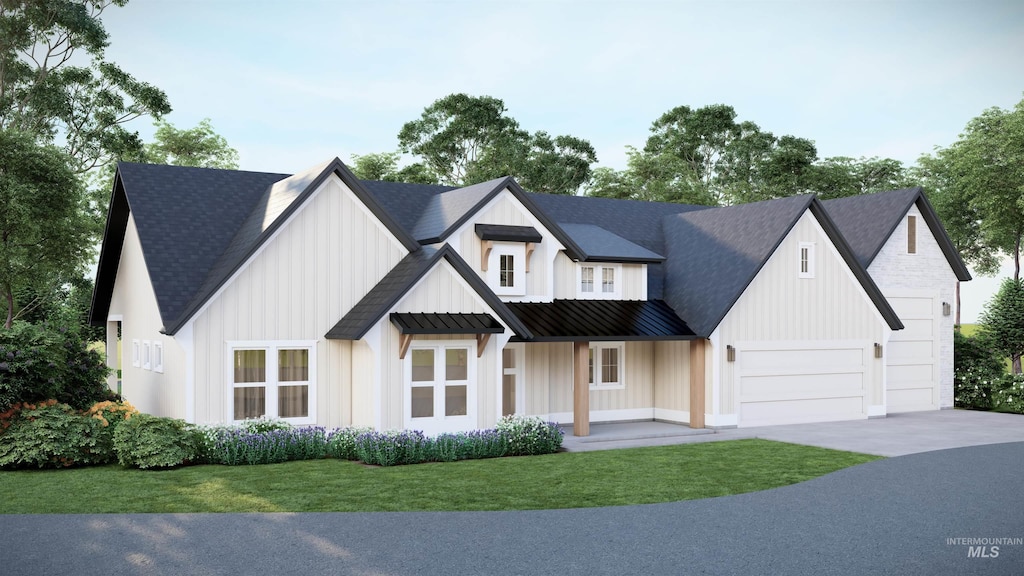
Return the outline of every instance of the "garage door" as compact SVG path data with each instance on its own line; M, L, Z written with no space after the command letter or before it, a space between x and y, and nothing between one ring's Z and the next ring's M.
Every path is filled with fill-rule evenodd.
M870 343L843 341L828 341L811 343L795 343L777 342L737 345L736 369L739 406L738 426L750 426L858 419L866 417L865 391L867 387L867 372Z
M894 332L890 340L887 353L887 366L886 403L887 413L938 409L938 386L939 382L938 355L938 320L936 310L936 297L888 297L889 302L905 326L904 330Z

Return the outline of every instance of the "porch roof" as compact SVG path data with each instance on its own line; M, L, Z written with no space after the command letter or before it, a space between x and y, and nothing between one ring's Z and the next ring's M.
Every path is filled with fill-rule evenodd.
M511 341L551 342L562 341L628 341L691 340L698 337L663 300L634 301L606 300L555 300L550 303L506 303L507 307L524 323L533 334L533 338L526 340L514 335Z
M392 313L389 320L399 329L400 334L488 334L505 332L503 326L492 316L485 313Z

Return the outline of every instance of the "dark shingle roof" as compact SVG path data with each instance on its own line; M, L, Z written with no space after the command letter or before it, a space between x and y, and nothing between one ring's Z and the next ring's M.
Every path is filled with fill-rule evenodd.
M455 189L449 186L415 184L380 181L371 181L363 180L363 185L405 230L412 231L425 211L428 204L435 195Z
M180 317L202 283L230 244L236 233L268 187L289 175L127 163L119 163L108 225L101 254L92 320L100 323L105 321L129 211L134 218L161 316L166 324ZM119 222L118 229L110 228L114 221Z
M959 280L966 281L971 279L970 274L941 224L940 220L920 187L823 201L823 205L851 247L858 260L864 268L868 268L902 220L911 206L916 203L924 219Z
M406 256L324 336L329 339L359 340L390 310L394 307L415 283L444 258L515 333L526 339L533 337L531 333L494 293L486 285L483 281L447 243L440 248L425 247Z
M511 179L506 177L444 192L434 195L426 205L413 231L413 237L425 244L433 244L443 240L468 219L483 205L503 189Z
M687 340L695 338L694 332L680 319L666 303L660 300L634 301L608 300L555 300L550 303L507 303L508 307L518 316L534 335L531 342L584 340L589 341L657 340ZM517 341L524 341L519 337L513 337Z
M797 196L776 200L698 211L666 217L663 221L667 254L665 299L697 334L706 337L715 329L803 214L809 210L818 220L882 315L894 330L903 327L882 294L860 265L814 196Z
M559 225L565 232L582 250L586 256L585 261L606 262L633 262L656 263L663 261L664 257L605 229L592 224L578 224L560 223Z

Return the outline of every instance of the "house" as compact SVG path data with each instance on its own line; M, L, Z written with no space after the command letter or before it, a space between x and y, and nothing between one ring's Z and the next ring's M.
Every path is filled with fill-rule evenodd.
M590 422L657 419L700 427L727 427L879 417L900 410L927 410L952 407L952 321L948 310L956 283L971 278L920 188L824 202L810 195L721 208L527 193L510 177L461 188L361 181L336 159L295 175L119 163L99 262L91 321L108 327L109 365L122 368L123 394L143 411L206 424L266 415L301 424L421 429L429 433L490 427L505 414L541 415L587 435ZM125 358L116 358L120 337Z

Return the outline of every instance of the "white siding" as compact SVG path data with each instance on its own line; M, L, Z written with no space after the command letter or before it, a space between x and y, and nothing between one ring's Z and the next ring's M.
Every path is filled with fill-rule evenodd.
M811 214L807 212L801 218L732 308L718 328L717 356L709 353L709 364L717 360L720 379L717 407L712 406L712 414L736 415L738 400L735 384L738 376L734 368L739 362L727 362L726 345L732 345L740 349L746 342L773 342L806 343L809 348L832 341L857 341L870 350L875 342L885 343L888 329L877 310ZM882 362L872 356L871 363L866 370L867 402L869 406L882 404ZM814 278L800 278L800 242L814 242Z
M465 224L453 234L456 240L451 243L479 276L487 282L487 275L482 269L482 242L475 232L475 224L487 224L521 226L532 226L544 236L542 242L535 244L535 250L530 260L530 270L526 275L526 296L504 296L502 300L513 301L549 302L552 298L552 265L557 254L563 248L554 237L509 191L505 190L495 197Z
M134 218L130 216L127 225L116 278L110 303L109 316L122 316L122 395L141 411L155 415L182 418L186 416L184 398L185 394L184 353L181 345L171 337L160 334L163 324L145 262ZM159 342L163 344L163 373L132 366L132 344L135 339L141 341Z
M954 316L941 316L941 302L954 306L957 279L944 255L916 205L910 208L908 214L917 217L917 254L907 254L907 219L905 215L892 235L867 269L886 297L905 297L912 294L934 298L939 310L935 315L938 323L938 348L939 406L944 408L953 406L953 328Z
M690 383L689 342L685 341L654 342L654 381L653 398L656 418L688 423L690 406L689 389Z
M352 422L351 346L329 342L322 336L406 254L405 249L337 177L331 175L279 231L194 319L196 390L196 419L200 422L224 421L228 416L226 370L228 341L285 340L317 340L317 423L330 426L346 425Z

